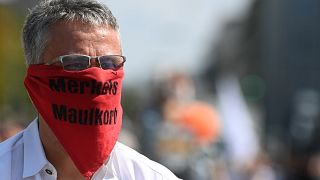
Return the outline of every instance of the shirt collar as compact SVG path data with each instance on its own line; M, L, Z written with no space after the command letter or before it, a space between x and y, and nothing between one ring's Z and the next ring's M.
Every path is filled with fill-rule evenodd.
M38 118L37 118L28 126L24 132L23 136L24 146L24 159L23 178L24 178L36 175L48 162L46 158L40 138L39 134L38 125Z
M114 179L114 174L113 170L115 169L112 168L113 162L114 161L113 158L114 158L113 155L114 154L113 151L112 151L109 158L108 159L100 168L96 171L91 179L92 180L109 179Z
M38 127L38 118L37 118L26 128L23 135L24 147L24 159L23 178L33 176L40 172L47 164L50 164L46 158L42 144L40 139ZM114 177L112 170L113 155L113 151L112 150L109 160L99 168L99 169L94 175L92 179L100 179L106 176L106 174L110 174L107 176Z

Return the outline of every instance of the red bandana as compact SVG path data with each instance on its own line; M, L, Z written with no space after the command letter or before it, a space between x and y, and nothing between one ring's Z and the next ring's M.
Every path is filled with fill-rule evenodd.
M30 65L25 80L25 85L33 103L38 111L49 126L66 151L70 156L76 166L83 175L88 179L99 169L109 156L116 143L121 128L122 120L121 94L123 74L123 68L116 71L110 70L105 70L95 67L80 71L70 72L64 71L61 67L41 65Z

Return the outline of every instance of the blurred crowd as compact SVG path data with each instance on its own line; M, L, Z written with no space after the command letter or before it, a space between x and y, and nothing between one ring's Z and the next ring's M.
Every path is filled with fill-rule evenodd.
M25 127L19 123L14 121L15 120L9 120L5 122L0 122L0 142L1 142L18 133Z
M317 20L320 16L320 1L308 0L302 1L292 0L258 0L253 2L246 16L227 22L218 42L214 42L209 52L200 61L205 64L201 73L191 75L180 69L161 69L153 75L144 91L132 89L125 89L123 95L124 117L123 128L119 140L144 154L148 157L165 165L182 179L189 180L312 180L320 179L320 84L318 80L320 73L320 25ZM21 123L14 120L0 121L0 142L20 131L25 127Z

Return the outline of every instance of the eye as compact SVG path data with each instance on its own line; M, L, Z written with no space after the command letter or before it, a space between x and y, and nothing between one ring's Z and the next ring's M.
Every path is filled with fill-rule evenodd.
M82 62L83 63L78 63L80 62L76 63L71 63L67 65L64 65L64 69L69 70L82 70L87 68L88 66L88 65Z
M62 60L64 69L67 70L71 70L69 71L76 70L82 70L87 68L89 64L88 57L79 55L68 55L70 56L65 56Z
M105 61L101 62L101 67L104 69L114 69L115 67L115 66L112 61Z
M124 61L123 57L119 56L113 56L109 55L111 56L101 56L100 59L100 64L103 69L111 69L115 70L120 67L123 63Z

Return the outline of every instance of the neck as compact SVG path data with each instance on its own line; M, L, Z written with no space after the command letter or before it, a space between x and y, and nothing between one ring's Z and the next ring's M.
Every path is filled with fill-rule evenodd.
M74 164L70 157L66 152L50 128L40 115L39 116L39 133L41 141L43 145L46 156L46 157L51 164L56 168L58 176L58 179L62 180L63 179L84 179L84 178L78 170Z

